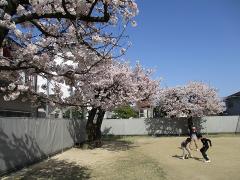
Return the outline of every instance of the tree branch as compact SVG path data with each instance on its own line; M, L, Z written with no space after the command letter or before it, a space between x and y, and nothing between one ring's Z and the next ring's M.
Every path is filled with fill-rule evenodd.
M94 8L96 5L98 1L99 0L95 0L91 7L87 16L90 17L94 9Z
M22 23L27 21L36 20L44 18L55 18L59 19L61 18L73 20L77 20L76 19L88 22L108 22L110 18L110 16L107 11L107 6L104 6L106 10L105 12L104 10L104 16L100 17L96 17L92 16L91 17L82 15L83 16L78 17L69 13L67 14L63 14L59 12L52 13L48 13L40 15L39 15L36 13L34 13L13 18L13 21L17 24Z
M60 37L60 36L52 34L43 29L40 24L33 20L30 20L31 23L40 31L46 36L49 36L57 38Z

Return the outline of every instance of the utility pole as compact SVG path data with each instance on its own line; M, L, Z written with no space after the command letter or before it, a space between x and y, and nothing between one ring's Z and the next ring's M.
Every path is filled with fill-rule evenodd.
M50 91L49 87L50 83L49 79L47 79L47 88L46 86L47 90L46 88L47 94L47 98L49 98L49 91ZM49 102L46 102L46 117L49 118Z
M71 120L73 117L72 107L70 107L70 116L69 114ZM72 98L73 94L73 87L71 85L70 90L70 95Z

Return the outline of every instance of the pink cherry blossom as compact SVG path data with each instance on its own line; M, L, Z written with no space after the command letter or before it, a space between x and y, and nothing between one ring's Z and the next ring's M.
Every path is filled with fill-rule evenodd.
M185 86L179 87L169 88L163 89L159 92L158 99L158 107L160 111L164 113L169 117L201 117L207 115L212 115L221 113L225 110L225 105L222 100L218 97L217 90L203 83L199 82L191 82Z

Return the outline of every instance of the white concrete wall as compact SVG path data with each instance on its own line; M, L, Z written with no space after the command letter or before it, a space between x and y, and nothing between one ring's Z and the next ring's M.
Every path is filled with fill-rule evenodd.
M208 133L231 133L236 131L238 123L240 117L238 116L213 116L209 117L202 118L206 120L206 121L203 125L204 129L201 131Z
M38 160L48 157L48 156L64 150L64 149L72 147L76 142L80 142L84 141L86 137L85 128L85 121L80 121L61 119L46 119L24 118L0 118L0 176L4 173L12 169L21 168Z
M157 134L188 134L187 120L183 118L179 119L154 118L139 118L137 119L104 119L102 126L102 130L103 134L126 135L136 135ZM240 132L240 116L212 116L210 117L206 117L199 119L194 119L194 124L197 128L197 129L203 133L231 133Z

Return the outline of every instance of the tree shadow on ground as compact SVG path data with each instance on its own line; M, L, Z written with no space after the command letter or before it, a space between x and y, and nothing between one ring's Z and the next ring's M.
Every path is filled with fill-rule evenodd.
M90 150L94 150L94 149L98 148L110 151L125 151L138 147L133 142L129 140L123 139L123 136L119 136L110 135L106 136L103 136L101 140L101 145L100 147L96 147L89 145L87 141L81 143L75 146L75 148L86 149Z
M102 142L103 144L101 148L104 149L108 150L109 151L126 151L137 147L139 147L135 145L132 141L125 139L124 140L122 136L105 136L102 138Z
M65 161L59 160L49 159L51 160L46 160L42 162L29 167L11 175L6 178L7 179L18 179L25 180L32 179L30 180L45 179L80 179L78 180L90 179L90 171L88 168L80 166L75 163L70 163Z
M104 149L108 150L109 151L126 151L137 147L139 146L134 145L134 143L127 141L123 140L120 140L116 141L103 141L103 144L101 148Z

